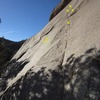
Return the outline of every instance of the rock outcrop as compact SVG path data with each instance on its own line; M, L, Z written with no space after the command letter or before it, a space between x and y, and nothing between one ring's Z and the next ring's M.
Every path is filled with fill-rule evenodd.
M26 41L8 64L6 70L4 70L4 74L3 75L0 79L0 94L1 100L100 100L100 12L100 0L72 0L70 3L74 9L74 12L71 12L67 13L66 10L69 7L67 6L56 16L47 24L43 30L33 37L32 37ZM70 24L67 24L67 21L70 21Z
M4 69L6 65L11 59L18 50L22 45L25 41L26 40L24 40L17 42L11 41L6 39L2 37L0 39L0 77L2 73L2 72Z
M53 19L61 10L69 4L72 0L63 0L60 2L61 3L56 6L58 7L55 7L50 16L49 21Z

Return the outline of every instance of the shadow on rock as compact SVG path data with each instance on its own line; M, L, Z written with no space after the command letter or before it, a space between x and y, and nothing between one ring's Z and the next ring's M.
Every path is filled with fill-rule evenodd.
M90 48L92 49L87 50L84 55L79 56L81 57L75 58L73 53L67 60L67 64L62 68L64 68L63 71L64 80L65 94L64 92L65 96L65 100L93 100L100 100L100 84L99 86L100 82L100 51L98 51L94 48ZM68 96L70 93L70 97ZM72 97L71 98L71 99L68 98Z
M65 66L60 65L54 70L49 69L51 70L46 71L46 67L43 67L36 73L31 69L27 72L25 76L22 77L1 96L2 100L100 100L100 78L100 51L99 51L94 48L90 48L92 49L87 50L84 54L79 57L75 58L73 53L67 60Z
M6 88L7 84L7 80L9 79L13 79L15 76L16 78L16 76L24 67L28 62L29 61L25 61L17 62L17 60L15 59L11 61L3 68L6 68L1 71L1 74L0 81L1 79L0 84L0 91L2 91Z

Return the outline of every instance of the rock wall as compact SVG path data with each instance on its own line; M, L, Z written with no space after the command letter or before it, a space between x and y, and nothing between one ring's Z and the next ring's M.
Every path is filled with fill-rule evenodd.
M100 65L100 12L100 0L73 0L69 3L73 6L74 12L69 12L68 14L65 10L69 8L69 5L65 7L62 11L49 22L42 31L39 32L36 36L32 37L26 41L12 59L12 61L7 65L8 67L5 71L4 69L4 74L1 79L0 84L0 91L1 100L100 100ZM67 22L68 20L70 23L69 25Z
M57 5L58 6L54 8L50 16L49 21L53 19L59 12L69 4L72 0L63 0Z

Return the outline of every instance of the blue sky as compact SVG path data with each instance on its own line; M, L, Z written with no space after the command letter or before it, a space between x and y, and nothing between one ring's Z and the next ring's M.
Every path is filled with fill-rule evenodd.
M18 41L29 38L30 37L36 34L48 23L50 15L53 9L61 0L0 0L0 16L1 20L0 27L0 37L4 36L6 38L14 41Z

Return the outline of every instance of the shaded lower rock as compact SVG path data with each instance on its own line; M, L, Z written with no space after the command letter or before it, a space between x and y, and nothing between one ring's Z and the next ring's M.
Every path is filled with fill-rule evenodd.
M29 61L23 61L19 62L18 63L16 59L14 59L8 63L1 72L1 74L0 81L1 79L0 84L0 91L6 90L5 89L7 85L7 81L8 79L12 79L12 78L16 77L16 76L24 67L28 62Z
M63 100L63 93L64 89L63 91L64 88L62 88L63 86L63 79L61 75L60 76L59 72L50 70L49 72L49 73L45 72L45 68L43 68L45 67L41 68L41 70L36 73L35 73L30 70L28 71L26 75L17 81L17 83L16 83L5 92L1 98L3 99L1 100ZM49 75L51 74L49 74L50 72L53 75L51 76ZM50 77L52 78L50 80Z
M63 75L64 73L64 77L65 93L65 100L100 100L100 51L98 51L94 48L90 48L92 49L87 50L84 55L79 56L81 57L75 58L73 53L67 60L67 64L64 66ZM69 81L68 78L65 77L69 77Z
M14 55L19 49L26 40L21 40L23 41L16 42L9 40L5 39L4 37L0 37L0 77L1 75L1 71L4 70L5 66L6 68L6 65L11 59Z
M33 72L34 71L30 69L26 74L26 75L22 77L1 96L1 100L100 100L100 60L100 51L98 51L94 48L90 48L92 49L87 50L84 54L77 58L74 57L74 54L73 54L67 59L65 67L60 65L54 70L49 70L47 73L45 70L46 67L42 67L37 73Z

